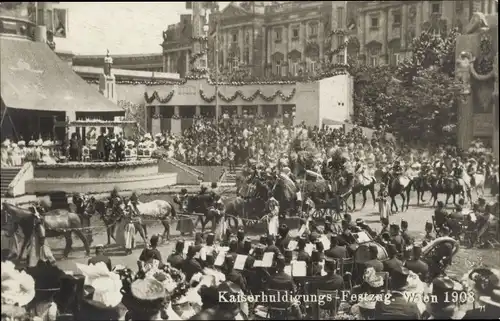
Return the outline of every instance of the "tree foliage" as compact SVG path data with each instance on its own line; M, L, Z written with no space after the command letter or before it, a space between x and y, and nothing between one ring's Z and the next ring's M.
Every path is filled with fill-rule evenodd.
M460 88L454 78L455 60L455 44L458 33L454 30L444 38L425 32L413 40L412 45L411 57L396 67L384 66L373 67L357 66L352 68L351 72L354 76L354 122L359 125L377 129L387 130L406 142L451 144L455 143L455 133L457 118L457 103L460 98Z

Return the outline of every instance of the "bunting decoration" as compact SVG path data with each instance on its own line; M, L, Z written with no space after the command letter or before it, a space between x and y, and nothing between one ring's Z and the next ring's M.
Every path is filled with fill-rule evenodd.
M136 85L157 86L167 86L182 85L186 84L187 80L185 79L179 79L178 81L166 80L123 80L117 79L115 84L122 85ZM85 79L87 83L92 84L99 84L99 80L97 79Z
M241 90L237 90L234 94L228 97L223 94L219 91L218 95L221 100L227 103L231 103L239 97L243 100L247 102L252 102L258 97L262 98L264 101L269 102L273 101L276 97L280 97L282 101L288 102L293 98L296 92L294 87L290 94L286 95L280 90L278 90L270 96L266 96L261 90L256 90L253 94L249 96L245 96ZM208 97L204 94L203 90L200 90L200 96L205 102L210 103L215 100L215 95Z
M150 104L155 100L156 100L161 103L164 104L168 103L173 97L174 93L174 90L172 90L165 98L161 98L158 93L157 91L154 91L152 95L150 96L149 97L147 92L144 93L144 97L147 103Z

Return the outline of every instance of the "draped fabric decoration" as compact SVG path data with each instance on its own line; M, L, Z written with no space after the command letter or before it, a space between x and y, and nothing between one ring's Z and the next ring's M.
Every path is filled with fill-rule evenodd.
M149 104L154 103L152 102L156 100L159 102L163 104L167 103L172 99L174 94L174 90L172 90L166 97L162 98L159 95L157 91L154 91L152 95L150 96L149 97L147 92L144 93L144 97L147 103Z
M272 102L278 95L283 101L287 102L291 100L294 96L296 92L296 88L292 88L294 89L287 95L280 90L275 91L275 93L267 97L261 90L256 90L253 94L249 96L245 96L242 91L238 90L231 96L226 96L219 91L218 95L221 100L227 103L231 103L239 97L246 102L250 102L254 101L258 96L267 102ZM203 91L204 90L200 90L200 96L205 102L210 103L215 100L215 94L211 96L207 97Z

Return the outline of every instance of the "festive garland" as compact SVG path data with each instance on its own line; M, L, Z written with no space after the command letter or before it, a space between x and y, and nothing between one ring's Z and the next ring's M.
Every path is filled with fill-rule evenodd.
M93 169L116 168L125 168L141 166L146 165L152 165L157 163L158 160L148 159L146 160L135 161L119 162L107 162L85 163L67 163L45 164L41 163L35 165L35 168L44 169Z
M245 96L242 91L238 90L232 95L228 97L223 94L219 91L218 96L221 100L227 103L231 103L239 97L243 100L247 102L252 102L258 97L262 98L264 101L269 102L273 101L278 95L283 101L287 102L291 100L294 96L296 92L296 88L293 88L292 92L288 95L283 94L281 90L277 90L273 95L267 96L263 94L261 90L257 90L250 96ZM215 100L215 95L208 97L204 94L203 90L200 89L200 96L205 102L210 103Z
M147 103L150 104L155 100L163 104L167 103L172 99L174 94L174 90L172 90L165 98L161 98L156 90L151 96L150 95L149 97L147 92L144 93L144 97Z
M141 85L152 86L165 85L169 86L178 85L182 85L186 84L187 80L188 79L180 79L179 81L163 80L118 80L120 79L116 80L116 84L125 85ZM99 80L97 79L85 79L87 83L92 84L99 84Z

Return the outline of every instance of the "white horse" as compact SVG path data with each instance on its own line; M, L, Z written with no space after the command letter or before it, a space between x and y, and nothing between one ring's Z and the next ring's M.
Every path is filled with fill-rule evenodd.
M463 178L468 184L467 184L470 189L474 189L476 193L477 197L484 196L485 175L483 174L477 173L470 176L468 174L464 173Z
M170 220L176 217L176 211L174 206L170 202L163 200L154 200L146 203L138 202L138 203L135 209L129 204L137 213L141 219L141 224L146 234L147 239L147 233L146 226L154 224L157 220L161 221L164 228L163 238L168 239L170 235ZM150 223L145 223L145 221L150 221Z

